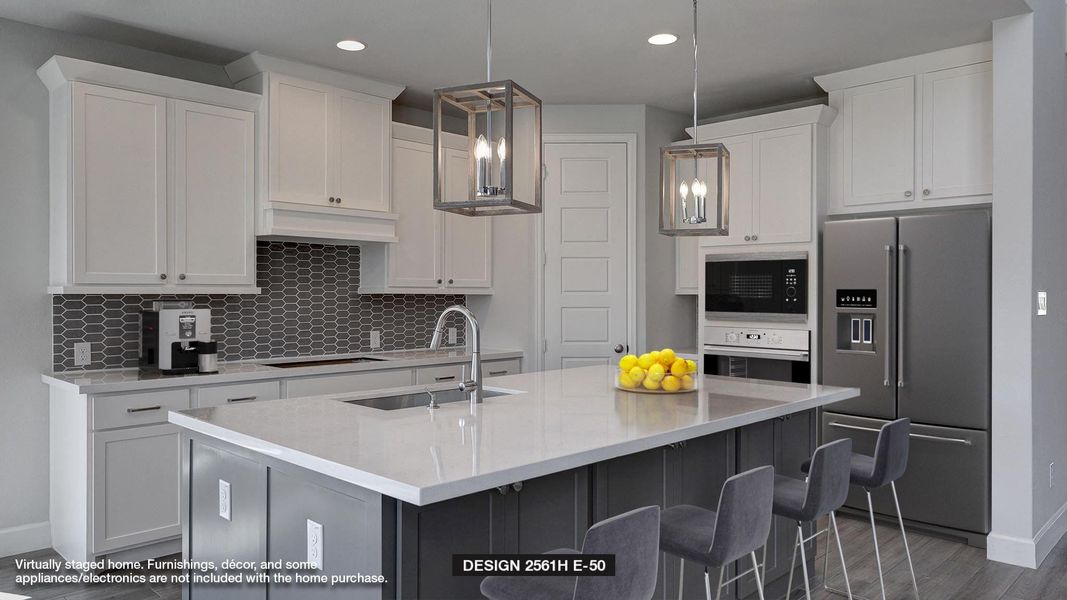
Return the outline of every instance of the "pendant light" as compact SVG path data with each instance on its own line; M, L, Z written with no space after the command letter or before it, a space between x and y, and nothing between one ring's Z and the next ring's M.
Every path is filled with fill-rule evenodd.
M722 236L728 235L729 194L729 151L720 143L700 143L697 114L698 76L697 0L693 0L693 143L666 146L661 148L661 178L660 233L669 236L689 235ZM710 191L715 215L708 216L708 195ZM709 183L715 187L709 189Z
M541 121L541 101L512 80L492 80L492 0L487 0L486 82L438 89L434 93L433 117L434 209L472 216L540 213L542 204ZM465 173L451 166L465 158L454 149L445 145L442 110L446 104L460 109L467 117L468 148ZM460 179L466 174L465 186L453 179Z

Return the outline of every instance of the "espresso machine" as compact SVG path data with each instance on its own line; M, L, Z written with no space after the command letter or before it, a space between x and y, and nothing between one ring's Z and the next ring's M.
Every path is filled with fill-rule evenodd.
M193 307L191 302L186 301L154 302L152 310L141 311L141 349L139 361L141 369L156 370L164 374L180 374L201 372L199 355L202 347L207 348L211 343L211 309Z

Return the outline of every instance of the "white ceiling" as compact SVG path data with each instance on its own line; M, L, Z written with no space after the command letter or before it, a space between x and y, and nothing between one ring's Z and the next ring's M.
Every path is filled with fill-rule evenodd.
M348 71L409 86L400 101L425 107L434 87L484 81L485 0L0 0L0 16L221 65L253 50ZM701 0L701 118L819 95L815 75L990 39L992 20L1026 11L1024 0ZM691 3L684 0L495 0L494 5L494 77L514 79L548 103L643 103L683 112L691 111ZM673 46L653 47L644 40L656 32L673 32L681 38ZM350 37L366 42L368 49L353 54L335 49L335 42Z

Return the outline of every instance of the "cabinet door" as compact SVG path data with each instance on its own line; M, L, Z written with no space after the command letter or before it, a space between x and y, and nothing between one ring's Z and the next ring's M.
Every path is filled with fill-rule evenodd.
M445 213L433 209L433 163L432 146L403 140L394 140L392 151L392 185L393 209L398 213L397 234L400 241L388 246L389 285L393 287L437 287L442 284L443 217Z
M987 62L923 74L922 199L927 200L992 194L993 98L992 64Z
M154 542L180 535L180 430L171 424L150 426L93 433L93 511L93 551L99 554L135 545Z
M447 287L466 288L490 288L492 284L492 225L494 217L469 217L452 213L444 213L444 274ZM450 198L466 196L467 192L468 164L468 153L457 150L448 149L445 158L445 171L446 183Z
M172 99L172 120L173 164L171 203L171 238L173 242L173 270L177 275L176 284L210 284L253 285L255 281L254 195L255 191L255 151L254 114L250 112Z
M387 212L389 208L391 117L391 104L387 100L351 91L338 89L334 91L335 117L330 129L336 141L330 148L336 153L331 159L332 165L336 167L334 194L339 201L337 205L342 207Z
M908 77L855 87L844 91L842 112L843 126L843 205L848 206L912 202L915 188L915 108L914 77Z
M699 276L699 248L700 238L693 236L679 236L675 238L676 252L675 266L676 270L676 294L698 294Z
M591 524L589 508L589 472L588 467L554 474L523 482L520 492L508 494L515 503L507 505L515 511L514 519L509 519L507 530L509 534L504 551L520 553L542 553L559 548L581 549L586 531Z
M755 154L755 196L752 232L752 240L762 243L806 242L811 240L812 199L812 129L810 124L759 133L753 136L753 147Z
M72 158L73 170L73 283L118 284L159 284L166 275L167 245L166 235L167 141L166 99L151 95L75 82L73 86Z
M728 222L729 236L700 236L699 246L719 246L744 244L748 243L752 232L753 204L755 200L754 191L753 135L741 135L717 140L713 140L724 144L730 153L729 184L729 218Z
M330 124L331 90L329 86L271 74L269 89L269 170L270 200L325 206L333 206L327 199L333 195L332 170L329 163L331 137L329 133Z

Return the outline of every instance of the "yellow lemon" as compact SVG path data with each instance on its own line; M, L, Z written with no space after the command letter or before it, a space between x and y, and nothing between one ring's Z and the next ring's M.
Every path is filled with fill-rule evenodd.
M659 362L668 368L675 362L676 358L675 352L671 348L666 348L661 350L659 356Z
M654 350L649 353L649 355L651 359L653 364L658 363L659 363L660 359L660 352Z
M690 373L695 373L697 370L697 363L693 360L686 360L687 370Z
M628 354L619 360L619 366L621 371L628 372L635 366L637 366L638 362L638 358L632 354Z
M638 383L627 373L623 372L618 375L618 382L620 386L624 388L631 389L635 388Z
M645 379L646 374L645 370L638 366L634 366L628 373L628 375L635 383L639 383Z
M650 377L647 377L642 383L643 387L649 390L656 390L660 388L660 384L658 380L654 380Z
M643 369L647 370L655 362L649 353L646 353L641 355L638 359L638 365Z
M665 377L661 383L662 388L664 391L673 392L678 391L681 387L681 382L679 378L671 375Z
M651 379L656 382L661 381L665 376L665 370L663 365L657 363L651 366L648 370L647 379Z
M677 377L680 377L688 373L688 367L685 360L680 358L676 359L670 367L671 374Z
M685 390L689 390L693 389L695 383L693 378L688 374L681 377L681 388Z

